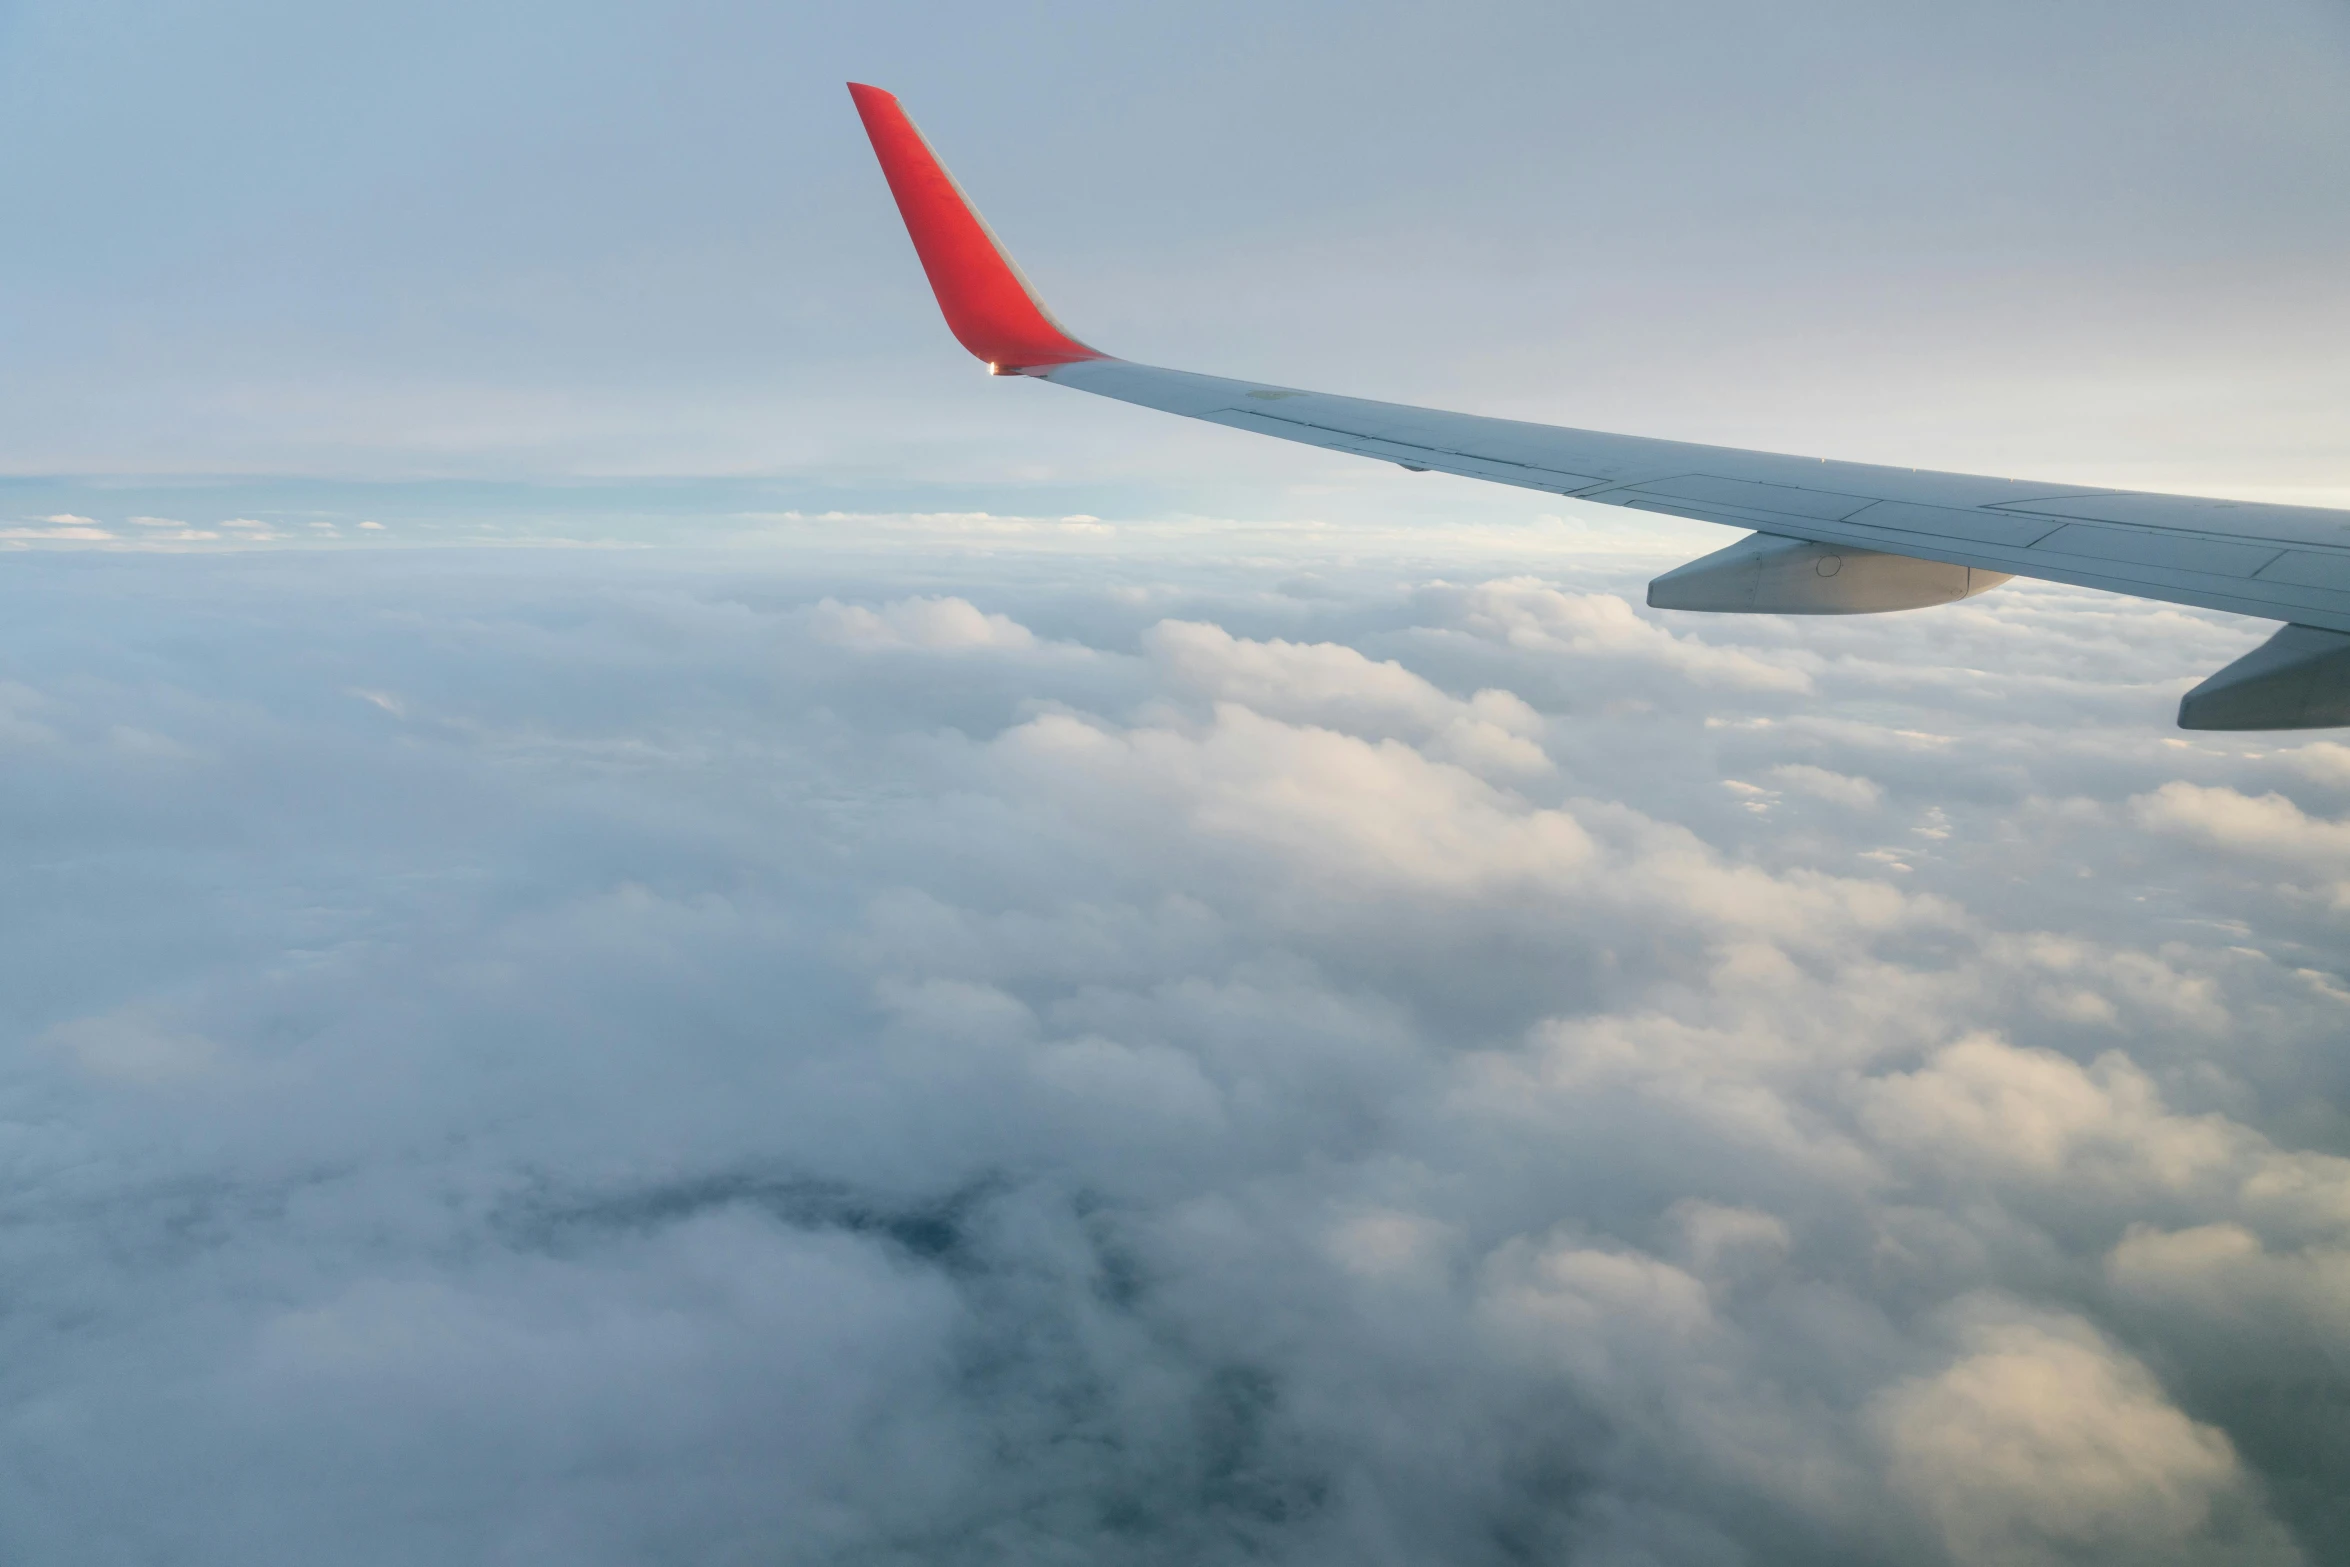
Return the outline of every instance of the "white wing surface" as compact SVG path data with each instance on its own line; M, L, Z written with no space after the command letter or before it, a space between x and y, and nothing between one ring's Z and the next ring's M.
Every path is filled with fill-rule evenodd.
M1032 371L1054 383L1239 429L1429 470L1801 539L1946 562L2350 632L2350 512L2209 500L1892 468L1583 431L1334 396L1099 359Z
M1430 471L1754 530L1766 545L1786 540L1804 569L1831 580L1849 557L1883 558L1869 592L1789 594L1756 575L1757 550L1736 546L1660 579L1653 603L1821 614L1947 603L2015 574L2290 623L2285 634L2189 693L2180 722L2197 728L2295 728L2350 723L2350 512L2112 490L1876 466L1578 430L1358 399L1135 364L1108 356L1072 338L1050 317L893 97L872 87L851 88L951 330L998 375L1020 375L1240 430Z

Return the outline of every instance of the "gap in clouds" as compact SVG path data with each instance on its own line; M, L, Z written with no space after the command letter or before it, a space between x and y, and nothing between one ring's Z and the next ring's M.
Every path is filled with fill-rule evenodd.
M2350 767L2324 738L2182 736L2167 724L2178 690L2252 639L2242 623L2035 585L1912 616L1817 622L1653 617L1635 607L1645 563L1441 540L1333 561L1297 532L1121 557L1076 534L1004 541L935 521L862 542L688 551L18 556L0 639L5 1195L0 1539L14 1558L415 1561L1606 1560L2328 1561L2346 1549L2339 1380L2350 1211L2341 929L2350 909Z

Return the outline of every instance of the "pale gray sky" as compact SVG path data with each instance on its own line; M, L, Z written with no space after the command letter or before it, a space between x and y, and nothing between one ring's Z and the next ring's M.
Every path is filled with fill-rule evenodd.
M529 476L608 472L1172 481L1205 467L1282 477L1300 460L1227 436L979 381L939 328L839 83L854 75L898 90L1067 320L1132 358L1647 433L1983 470L2262 493L2341 493L2350 378L2337 347L2350 323L2350 11L2331 1L1887 4L953 6L42 4L0 7L0 199L13 216L0 270L8 360L0 464L17 473L208 471Z

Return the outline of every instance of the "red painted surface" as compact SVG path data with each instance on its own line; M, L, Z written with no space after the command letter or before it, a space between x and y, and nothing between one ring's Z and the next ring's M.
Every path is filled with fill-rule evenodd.
M1109 357L1072 338L1047 312L893 95L875 87L851 83L849 88L950 330L963 346L999 373Z

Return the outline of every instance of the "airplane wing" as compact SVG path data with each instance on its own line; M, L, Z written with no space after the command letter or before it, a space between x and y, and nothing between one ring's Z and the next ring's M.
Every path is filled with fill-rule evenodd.
M1572 429L1365 400L1129 363L1087 346L1053 319L892 94L857 83L849 88L951 332L996 375L1023 376L1229 427L1400 465L1753 530L1751 538L1657 578L1648 595L1654 607L1733 612L1857 614L1953 602L2021 575L2288 623L2270 641L2186 694L2179 723L2199 730L2312 728L2350 724L2350 511L2133 492L1877 466Z

